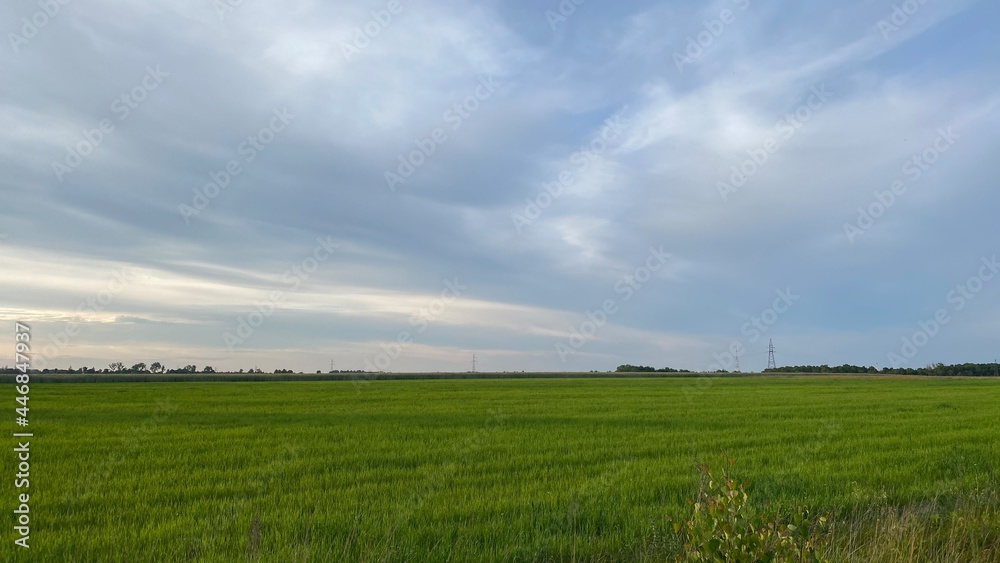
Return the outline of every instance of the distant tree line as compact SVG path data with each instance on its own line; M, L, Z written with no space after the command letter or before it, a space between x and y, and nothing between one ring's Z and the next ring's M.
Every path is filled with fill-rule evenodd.
M71 366L67 369L56 368L31 371L39 373L64 374L171 374L198 373L197 365L187 365L183 367L168 368L159 362L154 362L148 365L142 362L134 364L127 368L123 362L112 362L107 368L87 367L74 368ZM0 369L0 373L18 373L17 369L6 367ZM216 373L212 366L205 366L199 373Z
M56 368L37 370L30 370L34 373L57 374L184 374L205 373L209 374L218 372L211 366L206 366L199 371L196 365L187 365L183 367L168 368L159 362L154 362L148 365L141 362L127 368L123 362L113 362L106 368L87 367L73 368ZM265 373L282 374L296 374L301 372L289 369L276 369L272 372L265 372L259 368L255 367L246 370L240 369L234 373L261 374ZM330 370L329 374L367 373L362 370ZM17 368L7 367L0 367L0 374L10 374L21 373ZM323 372L317 369L317 375Z
M938 363L921 368L877 368L873 366L858 366L846 364L832 367L827 365L814 366L810 365L794 366L787 366L764 370L765 373L823 373L846 374L912 375L939 376L996 376L1000 371L997 363L969 363L950 365Z
M648 366L636 366L628 364L618 366L616 372L620 373L637 372L653 372L676 373L690 373L690 370L681 370L668 367L658 369Z
M772 369L765 369L763 373L815 373L848 374L896 375L955 376L995 376L1000 375L1000 365L993 363L984 364L980 363L967 363L951 365L937 363L920 368L896 368L886 367L881 369L873 366L860 366L845 364L840 366L816 365L785 366ZM659 369L647 366L639 366L624 364L615 369L617 373L644 372L689 373L689 370L680 370L667 367ZM727 371L719 370L713 373L730 373Z
M920 368L879 368L872 366L859 366L846 364L839 366L815 365L786 366L770 369L765 369L763 373L804 373L839 374L904 375L945 376L1000 376L1000 366L995 363L967 363L951 365L937 363ZM127 367L121 362L113 362L106 368L87 367L59 369L30 370L35 373L58 374L172 374L217 373L213 366L206 366L199 371L195 365L173 368L168 368L159 362L154 362L148 365L140 362ZM692 371L667 367L658 369L648 366L639 366L624 364L615 368L617 373L690 373ZM247 370L239 369L236 373L261 374L266 372L256 367ZM298 372L288 369L277 369L267 373L282 374L293 374ZM20 373L16 368L2 367L0 374L9 374ZM362 370L330 370L329 373L367 373ZM722 369L714 373L729 373Z

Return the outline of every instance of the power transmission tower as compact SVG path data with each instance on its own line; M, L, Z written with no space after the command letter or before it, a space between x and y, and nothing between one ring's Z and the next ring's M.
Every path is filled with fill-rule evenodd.
M739 357L738 353L736 354L735 355L735 372L737 373L741 373L739 361Z
M472 365L472 371L475 372L476 372L477 361L476 354L473 354Z
M767 369L776 369L776 361L775 363L773 340L769 339L768 356L768 362Z

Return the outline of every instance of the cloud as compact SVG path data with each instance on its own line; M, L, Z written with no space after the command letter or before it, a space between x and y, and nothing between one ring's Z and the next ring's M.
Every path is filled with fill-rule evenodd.
M83 10L71 3L26 43L3 54L0 157L3 233L0 288L8 298L0 318L32 321L45 343L77 325L81 331L53 354L54 365L185 358L217 367L321 369L335 356L340 369L356 369L407 329L455 278L469 289L428 322L390 369L465 370L474 351L486 370L612 369L621 362L704 369L779 288L793 287L803 298L771 331L789 360L881 363L903 329L922 319L982 256L995 252L993 165L998 102L991 20L997 8L983 2L927 3L888 30L893 4L794 7L774 1L647 2L626 6L583 5L553 31L542 6L452 1L430 5L405 2L389 18L385 1L346 5L244 3L218 14L211 3L98 3ZM554 347L645 260L650 248L663 246L672 260L564 365ZM842 227L902 175L905 162L928 147L943 126L962 136L855 242L848 240ZM913 362L984 360L979 313L952 322ZM276 292L284 292L272 315L234 352L222 338ZM447 134L393 192L384 177L437 130ZM293 289L284 274L307 263L319 236L344 244ZM777 146L735 192L720 198L719 182L726 182L773 137ZM181 212L232 163L240 166L203 210L187 220ZM106 305L79 307L106 291L118 270L134 276ZM52 169L82 142L95 145L62 180ZM14 34L33 7L0 7ZM674 56L700 39L706 46L680 69ZM295 115L282 131L264 132L277 110ZM540 213L521 229L513 218L533 205ZM816 88L827 88L830 100L809 106ZM975 308L995 309L988 287ZM148 89L149 67L168 74ZM487 97L475 94L484 81L498 84ZM115 127L93 143L104 119ZM606 120L623 116L611 135Z

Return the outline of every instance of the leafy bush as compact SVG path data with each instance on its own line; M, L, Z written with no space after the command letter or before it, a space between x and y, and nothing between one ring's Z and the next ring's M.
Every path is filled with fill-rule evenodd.
M726 458L720 475L716 475L708 465L701 465L701 484L696 498L692 501L693 513L686 523L674 522L674 529L683 541L683 553L677 557L677 561L714 562L824 562L821 552L828 537L828 518L824 516L814 517L806 506L796 509L787 524L753 507L746 489L749 483L736 481L732 476L733 459Z

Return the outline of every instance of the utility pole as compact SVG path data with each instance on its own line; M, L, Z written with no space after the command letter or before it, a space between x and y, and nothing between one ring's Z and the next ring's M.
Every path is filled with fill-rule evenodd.
M775 351L773 344L773 340L769 339L768 356L768 362L767 369L776 369L776 365L774 353Z

